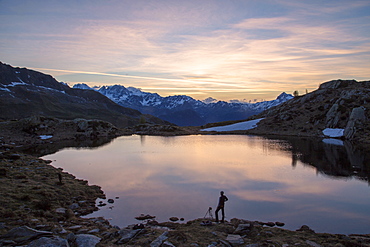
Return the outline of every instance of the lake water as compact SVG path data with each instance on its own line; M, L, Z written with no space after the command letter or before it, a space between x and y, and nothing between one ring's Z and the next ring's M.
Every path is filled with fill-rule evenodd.
M340 233L370 233L370 213L369 156L348 144L299 139L278 139L241 135L202 135L169 137L153 136L122 136L103 146L91 148L67 148L42 158L54 161L53 165L101 187L109 198L115 199L114 204L109 204L88 217L105 216L112 224L122 227L139 222L133 217L143 214L155 215L160 222L166 221L173 216L185 218L185 222L192 219L204 217L209 207L216 208L220 191L223 190L229 199L225 206L226 220L234 218L263 221L280 221L286 224L284 228L295 230L306 224L317 232Z

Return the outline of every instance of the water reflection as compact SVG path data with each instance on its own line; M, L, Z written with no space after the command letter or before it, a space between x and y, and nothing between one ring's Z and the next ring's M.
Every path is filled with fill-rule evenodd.
M347 233L366 233L370 227L370 215L368 209L370 205L370 195L367 183L369 176L368 158L367 154L347 144L343 146L328 144L317 140L290 138L281 139L234 135L220 136L184 136L172 137L132 136L120 137L109 143L93 150L87 149L80 150L69 148L43 158L55 160L52 164L90 182L101 186L109 198L119 197L112 210L107 207L93 214L93 216L104 216L111 219L112 224L123 226L137 222L133 217L142 213L156 215L161 222L172 216L183 217L188 220L203 217L209 207L215 208L220 190L224 190L229 198L225 208L227 221L234 217L253 220L284 221L287 228L295 230L305 223L318 232Z
M370 158L367 152L361 149L348 141L342 141L342 145L338 145L331 143L321 142L314 139L290 138L285 139L289 145L281 149L284 150L288 149L291 153L292 157L292 165L295 166L298 160L307 165L315 167L319 173L321 173L338 178L348 178L352 177L369 182L370 166Z
M18 148L19 151L37 156L44 156L46 155L55 153L65 148L73 148L80 149L84 148L91 149L95 149L108 144L112 141L113 141L113 138L107 137L100 137L97 139L92 139L74 140L70 140L60 141L56 143L51 142L47 142L43 144L27 146L23 146Z

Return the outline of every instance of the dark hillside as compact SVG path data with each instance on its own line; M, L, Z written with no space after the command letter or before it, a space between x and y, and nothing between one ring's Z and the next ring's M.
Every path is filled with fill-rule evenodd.
M306 136L323 136L322 131L327 128L335 128L344 129L344 138L351 140L366 141L370 135L369 113L370 103L370 81L340 80L333 80L320 85L319 89L305 95L296 97L282 104L267 110L253 117L254 119L261 118L266 118L259 123L257 128L250 130L250 133L261 134L276 134Z
M143 118L149 123L167 124L166 122L158 118L141 114L139 111L121 106L115 103L100 93L91 90L75 89L71 88L63 83L56 81L52 76L24 68L15 68L0 62L0 120L8 120L25 118L33 116L44 116L70 120L78 118L91 119L97 119L107 121L119 127L123 127L132 126L139 123Z

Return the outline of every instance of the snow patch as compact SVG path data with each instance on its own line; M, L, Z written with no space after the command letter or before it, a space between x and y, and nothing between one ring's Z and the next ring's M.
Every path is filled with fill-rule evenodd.
M337 137L342 137L344 133L344 129L327 128L322 131L325 136L334 137L334 138Z
M52 135L40 135L39 138L43 140L49 139L53 137Z
M0 90L4 91L11 92L9 89L2 87L0 87Z
M245 130L249 130L254 128L257 127L258 122L259 122L264 118L259 118L261 119L258 119L247 121L229 125L216 127L209 128L201 130L202 131L216 131L220 132L225 131L230 131Z
M19 85L28 85L22 81L23 82L12 82L9 84L5 86L7 87L13 87Z

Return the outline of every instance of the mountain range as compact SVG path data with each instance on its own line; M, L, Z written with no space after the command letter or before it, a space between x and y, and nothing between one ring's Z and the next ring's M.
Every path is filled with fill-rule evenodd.
M125 107L135 109L145 114L150 114L157 117L180 126L200 126L208 123L235 120L241 120L249 117L293 98L291 94L281 93L275 100L253 103L249 103L237 101L230 102L220 101L211 98L201 101L185 95L179 95L163 97L156 93L144 92L138 88L130 87L126 87L122 85L104 86L92 88L85 84L75 84L73 88L96 91L107 97L118 104Z
M52 76L24 68L13 67L0 62L0 120L11 120L25 118L33 116L42 116L53 117L63 119L74 119L78 118L103 120L111 123L118 127L126 127L135 125L144 120L148 123L165 124L170 124L158 118L148 115L144 115L139 111L119 105L103 95L95 91L72 88L65 84L57 81Z
M74 119L78 118L103 120L111 123L118 127L128 127L143 123L162 124L167 125L172 123L181 126L199 126L209 123L226 121L241 120L287 101L294 96L283 93L274 100L255 103L218 101L211 98L201 101L185 95L179 95L163 97L155 93L144 92L137 88L119 85L91 88L85 84L77 84L72 88L66 84L58 81L50 75L25 68L14 67L0 62L0 120L6 120L19 119L34 116L44 116L65 119Z

